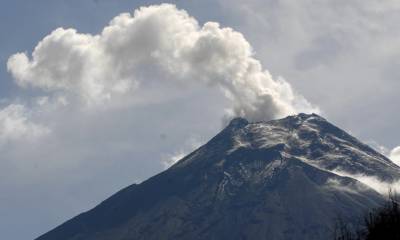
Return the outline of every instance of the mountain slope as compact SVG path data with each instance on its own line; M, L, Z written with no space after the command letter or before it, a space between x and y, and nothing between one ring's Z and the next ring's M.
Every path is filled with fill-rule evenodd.
M332 233L334 221L338 216L348 219L358 216L368 209L378 206L384 199L378 193L354 179L333 174L333 169L355 174L372 174L378 178L390 181L400 179L399 168L383 156L317 115L300 114L283 119L266 122L249 123L243 118L234 119L224 130L204 145L167 170L138 185L133 185L122 190L93 209L76 217L38 238L38 240L80 240L177 239L328 239Z

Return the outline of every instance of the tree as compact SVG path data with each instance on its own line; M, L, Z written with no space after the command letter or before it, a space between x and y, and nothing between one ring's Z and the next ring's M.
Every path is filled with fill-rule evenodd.
M387 203L383 206L377 209L370 211L364 218L364 222L361 226L357 231L353 231L343 220L339 220L335 226L334 239L337 240L400 240L400 208L398 199L396 195L389 191L389 199Z

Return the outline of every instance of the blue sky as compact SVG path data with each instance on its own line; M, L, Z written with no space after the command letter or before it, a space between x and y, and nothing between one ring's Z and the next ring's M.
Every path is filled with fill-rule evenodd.
M165 168L172 162L202 144L219 131L228 117L242 115L253 120L270 119L301 111L318 111L331 121L389 156L392 149L399 145L400 99L400 76L398 72L400 61L399 28L400 4L395 1L354 1L348 2L303 0L251 1L174 1L178 9L166 10L146 18L152 24L129 28L102 38L100 48L94 39L113 18L124 12L132 12L139 7L163 3L156 1L101 0L67 1L37 1L3 0L0 6L2 36L0 40L0 151L0 231L5 239L32 239L79 213L92 207L121 188L133 183L142 181ZM75 29L63 45L54 30L60 27ZM82 55L67 61L82 39L90 42ZM18 61L10 64L9 58L17 53L26 53L29 63ZM56 43L57 48L44 47L34 50L47 35L48 42ZM187 43L201 35L204 43L188 49ZM33 51L39 59L50 59L38 67L34 67ZM186 10L187 16L177 23L174 17L181 9ZM172 39L169 31L188 34ZM148 57L147 48L160 50ZM392 160L397 160L398 149L392 153ZM130 31L142 31L143 39ZM136 18L131 15L117 25ZM252 66L252 70L237 70L244 66ZM60 70L64 71L60 78L54 78ZM179 23L188 23L188 29L183 28ZM165 44L161 42L165 32L167 40ZM133 42L123 43L127 37ZM86 74L74 72L77 68ZM221 25L206 24L211 21ZM198 23L191 23L192 16ZM176 45L167 45L176 40Z

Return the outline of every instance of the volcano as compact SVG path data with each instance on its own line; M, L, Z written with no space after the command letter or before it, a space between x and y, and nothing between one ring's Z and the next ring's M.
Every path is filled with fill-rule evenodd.
M355 179L338 173L345 172L347 176L356 175L373 176L381 181L392 182L400 179L400 168L382 155L316 114L300 114L277 120L250 123L244 118L234 118L229 125L207 143L182 159L165 171L139 184L134 184L118 192L88 212L83 213L41 236L36 240L103 240L202 239L228 239L309 240L332 239L336 220L340 218L355 225L359 216L383 203L386 199L373 189Z

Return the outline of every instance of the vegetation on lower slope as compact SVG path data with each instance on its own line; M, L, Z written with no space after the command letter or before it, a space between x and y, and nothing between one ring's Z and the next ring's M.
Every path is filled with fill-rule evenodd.
M398 198L397 196L391 193L389 196L389 201L385 205L380 208L373 210L364 217L363 222L360 229L353 231L347 224L342 221L338 222L335 232L334 240L400 240L400 208Z

